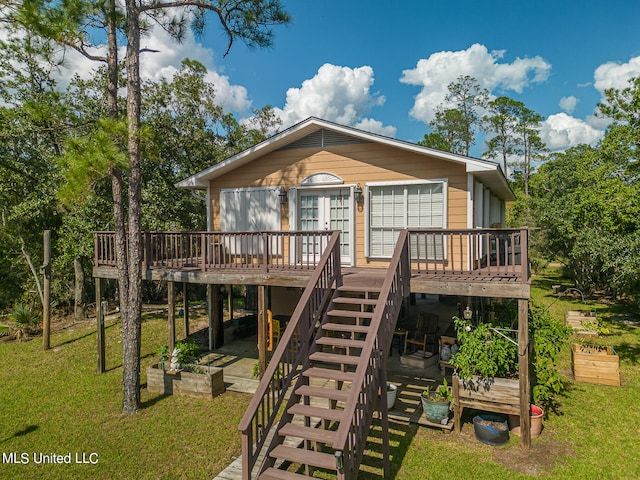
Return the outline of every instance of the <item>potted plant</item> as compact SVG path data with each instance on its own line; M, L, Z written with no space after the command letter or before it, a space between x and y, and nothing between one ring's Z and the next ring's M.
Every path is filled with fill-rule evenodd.
M387 407L389 410L393 408L394 407L397 395L397 386L393 384L389 383L386 384L387 403Z
M451 389L448 385L446 378L445 378L442 385L438 386L434 391L426 390L422 393L421 398L424 413L428 421L433 423L444 424L448 423L448 419L451 401L452 401Z

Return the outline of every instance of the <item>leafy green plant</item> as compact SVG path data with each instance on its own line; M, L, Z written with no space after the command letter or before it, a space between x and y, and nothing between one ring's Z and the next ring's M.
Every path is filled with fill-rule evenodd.
M566 381L558 371L557 358L563 346L568 340L571 334L571 328L562 321L555 318L545 309L531 301L528 315L530 340L532 344L530 359L530 368L533 387L532 391L534 404L543 407L545 411L556 409L556 397L566 389Z
M16 303L11 311L11 315L14 319L16 331L15 332L16 340L20 341L26 339L29 331L34 324L38 322L38 316L34 313L32 308L26 305L20 303Z
M186 338L186 339L175 343L175 348L179 349L178 356L178 361L181 366L190 370L194 367L200 353L200 349L193 338Z
M451 361L461 379L467 380L476 374L485 380L495 377L508 377L514 375L517 370L517 346L508 339L492 330L493 323L481 323L474 326L470 321L454 317L454 323L460 345L458 352L453 356Z
M434 391L429 390L425 390L422 395L425 399L429 401L440 402L451 402L453 398L451 392L451 388L448 383L445 377L442 384L437 387Z

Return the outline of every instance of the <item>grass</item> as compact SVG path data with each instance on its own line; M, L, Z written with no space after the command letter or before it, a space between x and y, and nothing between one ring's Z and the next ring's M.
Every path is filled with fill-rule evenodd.
M30 464L0 463L0 478L89 479L212 479L240 453L240 436L237 427L251 396L228 392L212 400L151 394L142 388L143 409L134 417L121 417L121 360L119 323L110 322L107 329L107 374L96 375L96 335L91 323L52 334L52 349L44 352L38 339L21 343L1 343L0 396L0 449L5 456L12 452L29 454ZM533 280L532 293L534 300L547 306L560 319L567 310L597 310L599 317L604 319L611 333L597 340L602 344L614 344L621 359L622 387L612 387L570 383L566 395L559 399L559 411L548 416L542 434L528 451L521 449L517 436L503 447L491 447L476 442L468 422L460 436L443 434L438 430L391 422L391 452L392 478L400 480L427 479L594 479L640 479L637 453L640 449L640 409L636 406L640 393L640 323L627 306L590 300L582 304L581 299L552 295L549 286L563 282L559 271L552 271ZM166 342L166 318L149 317L143 322L142 359L143 370L157 359L157 347ZM380 428L376 423L368 441L359 479L383 479ZM33 464L32 454L70 454L99 460L97 464ZM563 350L558 368L570 377L570 357L568 344Z
M96 375L96 342L95 329L88 326L54 334L51 338L52 350L44 351L38 338L28 342L0 344L3 365L0 371L0 409L2 416L0 427L0 450L7 456L10 452L27 453L30 464L10 464L5 461L0 466L0 478L84 479L89 478L107 479L212 478L240 453L240 437L237 426L250 400L250 396L228 392L212 400L153 394L142 388L142 410L133 417L122 417L120 325L112 322L107 327L107 373ZM155 361L158 345L166 343L167 319L152 318L143 322L142 359L143 369ZM71 454L72 464L35 464L33 454ZM82 461L83 452L86 459L98 460L97 464L75 464L75 454ZM144 372L140 382L147 381Z

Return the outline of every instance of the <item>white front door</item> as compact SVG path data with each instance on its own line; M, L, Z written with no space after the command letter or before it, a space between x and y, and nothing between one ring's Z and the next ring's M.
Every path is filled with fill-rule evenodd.
M340 189L321 190L313 189L300 191L299 200L299 230L340 230L341 246L341 262L347 264L351 264L352 230L352 202L349 188L338 188ZM312 261L317 261L325 245L321 245L319 239L302 245L303 260Z

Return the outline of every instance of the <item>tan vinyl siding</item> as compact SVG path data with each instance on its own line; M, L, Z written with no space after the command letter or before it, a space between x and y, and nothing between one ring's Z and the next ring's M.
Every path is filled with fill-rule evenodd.
M467 228L467 176L464 166L443 160L432 158L374 143L369 143L318 149L296 149L275 151L230 172L214 180L211 186L212 230L220 230L219 200L221 188L238 188L271 186L298 187L303 179L316 172L328 172L343 179L345 185L359 184L364 188L368 182L386 182L445 179L448 183L446 228ZM361 203L355 210L355 219L356 265L384 265L385 262L368 262L365 258L364 207ZM282 207L282 230L289 230L289 218L288 205Z

